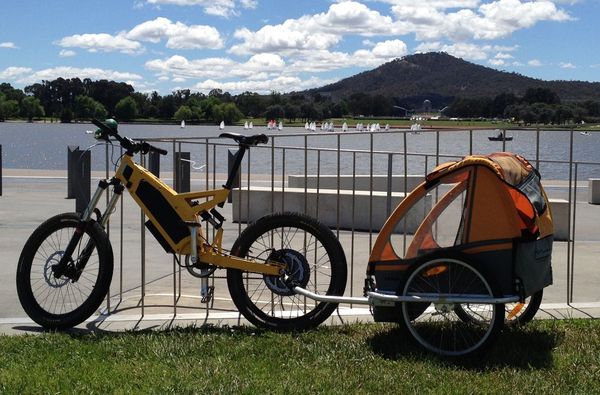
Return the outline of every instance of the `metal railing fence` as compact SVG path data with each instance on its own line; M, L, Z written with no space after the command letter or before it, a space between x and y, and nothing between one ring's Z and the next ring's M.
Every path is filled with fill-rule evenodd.
M600 226L596 225L600 216L600 206L589 205L582 196L586 179L600 173L600 162L594 159L592 146L600 147L600 133L584 137L574 130L552 131L531 130L513 131L514 141L491 142L487 140L487 133L475 130L422 130L418 135L408 130L380 132L304 133L271 135L268 145L254 147L246 154L241 170L238 203L223 210L228 221L237 213L238 223L226 222L224 246L229 247L247 224L242 220L244 210L249 214L255 203L251 193L257 186L282 195L280 206L271 198L271 211L286 211L290 204L286 199L286 192L291 190L289 177L295 175L305 179L303 210L320 216L328 208L323 207L321 182L327 175L338 181L334 188L336 224L329 224L344 247L348 264L348 279L347 296L360 296L367 260L377 234L374 225L374 180L379 176L387 177L385 210L388 215L394 207L392 203L392 178L399 175L403 182L402 191L409 192L409 176L417 175L424 176L439 164L468 154L510 151L523 155L539 169L550 198L566 200L567 240L556 242L553 260L555 283L548 295L550 303L600 303L600 295L594 291L593 282L600 280L600 269L593 261L600 245ZM236 311L228 297L224 276L219 269L210 281L221 290L207 306L199 303L199 280L189 275L152 240L146 236L144 215L131 204L131 199L124 197L118 212L111 219L109 231L116 257L117 267L105 309L105 313L115 313L130 309L140 309L142 317L148 308L158 308L175 318L184 308L209 313L215 311ZM183 153L189 153L192 166L191 190L218 189L227 177L227 151L237 147L232 141L206 137L192 138L163 137L144 139L171 151L168 157L163 157L161 177L177 189L182 167L191 163L176 160ZM341 212L341 200L345 190L341 183L345 175L351 179L351 212ZM367 180L368 206L357 207L357 181L360 177ZM358 231L354 225L356 216L366 214L369 222L369 231ZM105 158L107 178L111 169L108 147ZM352 226L340 227L341 217L350 219ZM309 193L316 189L316 203L309 203ZM307 179L315 176L316 188L309 188ZM138 162L145 164L145 158L141 155ZM131 270L134 263L140 270Z

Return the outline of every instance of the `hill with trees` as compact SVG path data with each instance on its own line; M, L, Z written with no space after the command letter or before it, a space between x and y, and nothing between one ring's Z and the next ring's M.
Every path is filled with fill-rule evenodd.
M493 97L505 93L523 97L528 88L542 88L552 90L564 101L574 101L597 100L600 96L600 84L580 81L546 81L525 76L515 73L500 71L463 60L442 52L432 52L430 53L410 55L384 64L372 70L360 73L332 84L308 91L320 93L332 97L333 101L348 97L358 93L395 98L399 100L412 97L425 98L430 95L437 99L442 98L448 103L454 97Z

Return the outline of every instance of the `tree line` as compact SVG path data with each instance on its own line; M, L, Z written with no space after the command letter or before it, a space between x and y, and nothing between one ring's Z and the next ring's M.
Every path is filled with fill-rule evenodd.
M600 101L589 100L581 102L562 102L559 96L550 89L542 88L529 88L521 98L511 93L504 93L492 98L455 98L451 104L443 111L446 116L462 118L490 118L507 119L526 124L552 124L579 123L583 122L592 123L600 123Z
M137 119L166 120L185 120L189 122L233 123L245 118L258 118L293 121L316 121L342 117L363 116L383 117L390 116L409 116L412 111L425 110L417 103L428 95L411 98L401 98L387 97L380 94L356 93L336 101L326 94L314 91L284 94L273 92L264 96L253 92L244 92L236 96L216 88L205 94L184 89L161 96L156 91L149 93L136 92L132 86L123 82L74 78L68 79L59 78L52 81L44 81L27 86L23 90L14 88L8 83L0 83L0 120L15 118L33 119L47 117L66 122L96 118L114 117L122 122ZM502 118L530 124L537 123L600 122L600 102L592 101L563 103L556 93L546 88L529 88L521 98L509 92L490 98L451 98L434 95L430 101L444 116L462 118Z

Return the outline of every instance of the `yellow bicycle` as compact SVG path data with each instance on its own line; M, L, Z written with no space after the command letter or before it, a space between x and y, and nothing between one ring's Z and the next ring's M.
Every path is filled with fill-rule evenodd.
M113 272L113 255L111 243L104 229L125 188L148 217L146 226L168 253L186 257L184 264L202 280L201 294L205 300L211 298L212 290L208 285L208 277L218 268L227 268L227 283L232 300L240 312L254 325L275 329L305 329L319 325L335 310L337 303L325 302L315 303L294 292L294 287L302 287L322 295L343 295L346 283L347 271L344 251L331 230L308 216L295 213L273 214L259 219L244 230L229 251L222 247L223 223L225 219L216 209L225 205L246 150L254 146L268 143L268 137L263 134L248 136L223 132L220 137L233 139L240 146L225 185L220 189L183 193L178 193L134 160L134 154L144 154L153 151L166 156L167 151L143 141L135 141L118 133L118 125L114 120L92 121L98 127L95 138L110 144L116 140L124 150L112 178L100 181L86 209L82 214L72 213L59 214L42 223L28 239L20 256L17 271L17 288L19 299L26 313L36 322L46 328L66 329L80 324L96 312L108 292ZM112 187L112 195L103 214L97 207L102 195ZM208 242L204 228L210 226L216 230L212 242Z

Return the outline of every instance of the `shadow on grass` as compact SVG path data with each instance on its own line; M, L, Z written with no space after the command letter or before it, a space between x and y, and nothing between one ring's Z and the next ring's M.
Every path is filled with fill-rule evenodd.
M400 326L396 326L387 331L378 333L367 340L373 352L384 358L393 360L408 359L415 359L426 360L444 365L459 366L466 369L482 371L496 368L509 367L527 370L536 369L551 369L553 365L553 351L562 341L564 334L555 328L543 330L535 328L506 328L499 337L496 343L482 353L462 358L444 358L426 351L416 343L408 331Z
M116 338L125 336L129 337L134 336L144 336L149 334L166 336L174 334L196 334L201 335L214 334L218 335L255 336L260 336L270 331L248 326L237 326L206 324L202 325L173 326L166 328L158 325L153 327L146 327L142 329L118 330L113 331L109 330L105 330L93 325L88 324L85 328L71 328L63 330L48 329L38 326L15 326L11 329L25 331L31 333L62 333L79 340L87 338L93 339L106 338Z

